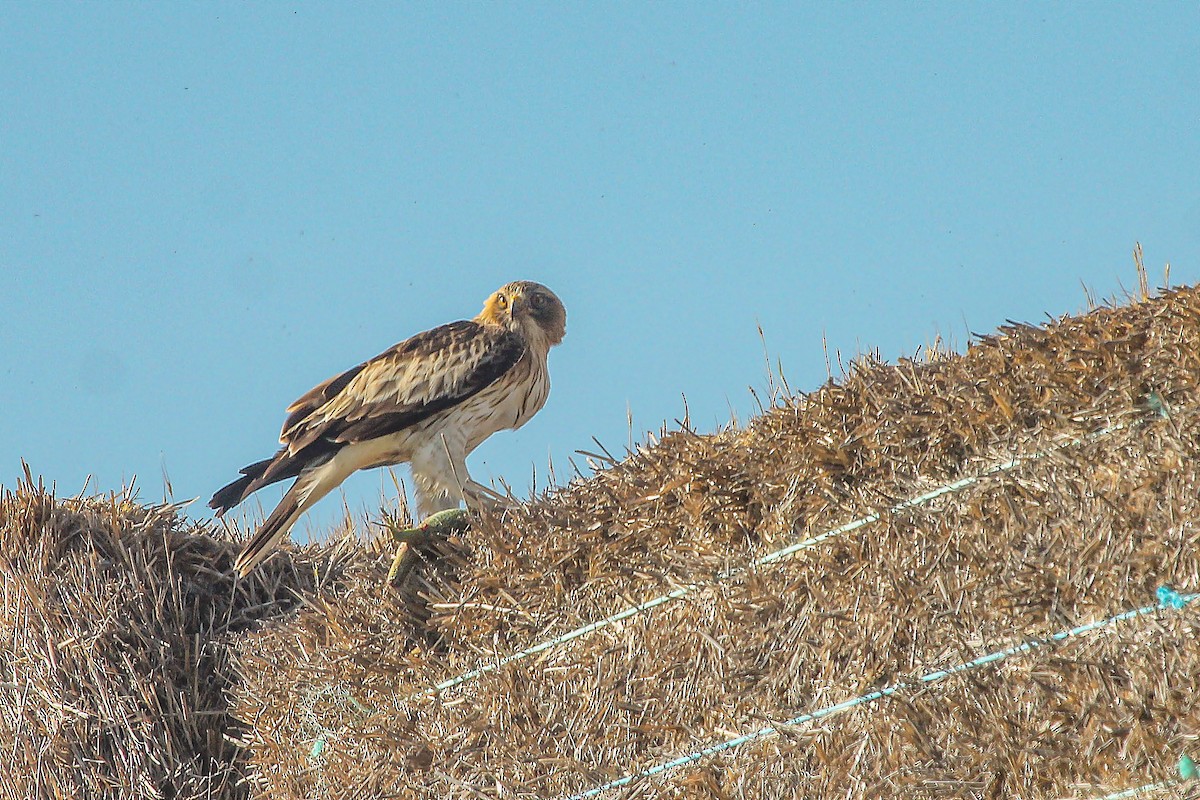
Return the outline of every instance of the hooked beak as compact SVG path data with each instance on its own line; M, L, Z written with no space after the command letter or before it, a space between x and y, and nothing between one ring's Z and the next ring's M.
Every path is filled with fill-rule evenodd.
M511 295L510 300L510 315L513 319L520 313L526 310L527 306L527 300L523 293L517 292Z

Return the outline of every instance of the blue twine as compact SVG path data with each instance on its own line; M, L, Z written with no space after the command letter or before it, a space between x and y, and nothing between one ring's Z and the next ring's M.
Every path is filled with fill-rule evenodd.
M1166 419L1170 419L1170 412L1165 402L1159 393L1155 391L1151 391L1146 396L1146 400L1148 407L1160 417Z
M651 777L701 760L711 755L727 751L756 740L779 734L780 729L816 721L923 684L932 684L953 675L1003 660L1011 656L1024 654L1041 647L1094 631L1118 622L1146 615L1165 608L1182 608L1200 596L1196 594L1181 595L1168 587L1162 587L1157 592L1160 604L1132 610L1056 633L1044 639L1030 641L985 655L961 664L927 673L913 683L899 683L795 717L781 724L767 726L735 738L706 747L692 753L609 782L579 794L571 795L567 800L587 800L609 790L626 786L641 778ZM1109 797L1128 797L1154 787L1148 786L1126 791Z
M310 760L319 760L327 743L327 734L322 734L313 743L310 753Z
M1197 769L1195 763L1191 757L1185 753L1180 758L1177 765L1177 769L1180 777L1178 781L1174 780L1147 784L1115 792L1096 799L1097 800L1122 800L1145 793L1163 790L1175 787L1181 782L1187 782L1193 780L1197 777ZM1158 591L1160 601L1162 601L1164 593L1177 598L1181 596L1171 591L1168 587L1161 587ZM1183 606L1171 606L1179 608Z
M1153 783L1140 786L1115 792L1096 799L1097 800L1122 800L1142 794L1152 792L1164 790L1175 785L1174 781L1167 781L1165 782Z
M1156 595L1161 605L1171 607L1177 609L1181 609L1187 604L1188 600L1185 596L1181 595L1169 586L1163 585L1158 588Z
M323 698L334 695L339 701L347 701L362 714L369 715L373 712L353 697L346 689L333 685L326 685L317 690L308 689L301 704L301 715L303 720L317 734L310 749L309 758L311 762L320 762L323 753L330 741L331 736L336 736L345 726L337 728L329 728L318 719L314 709L316 703Z
M992 477L998 476L1072 446L1093 442L1127 427L1126 423L1116 423L1078 438L1057 442L1042 450L1016 456L1005 462L993 464L975 475L962 478L897 503L883 512L872 513L757 558L748 565L719 573L712 582L683 585L667 593L629 607L607 618L589 623L563 634L487 663L440 682L416 694L412 698L429 698L501 669L510 664L555 648L706 588L791 557L805 550L814 549L826 540L852 532L882 519L885 513L896 514L927 504L943 496L955 493Z

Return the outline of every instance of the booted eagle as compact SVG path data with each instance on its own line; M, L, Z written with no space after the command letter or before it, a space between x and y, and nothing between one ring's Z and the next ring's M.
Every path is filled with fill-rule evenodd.
M279 439L283 446L274 456L243 468L241 477L216 492L209 504L220 516L262 487L287 479L297 479L239 555L234 567L243 577L268 557L304 512L358 470L404 463L411 464L420 516L458 506L461 500L484 501L486 489L470 479L465 462L467 456L495 431L520 428L544 406L549 392L548 351L565 336L566 310L559 299L547 286L522 280L505 285L490 296L475 319L449 323L411 337L371 359L321 383L289 406Z

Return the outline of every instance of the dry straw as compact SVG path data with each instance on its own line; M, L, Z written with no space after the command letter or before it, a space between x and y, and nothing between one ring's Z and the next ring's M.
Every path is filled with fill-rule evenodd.
M28 481L0 502L4 534L0 720L10 740L12 797L96 794L148 797L571 797L760 729L776 732L612 789L610 797L951 797L1094 798L1136 787L1169 786L1200 728L1194 689L1200 665L1195 604L1056 641L929 682L922 676L1149 604L1163 583L1186 595L1200 588L1196 444L1200 423L1200 291L1189 288L1036 326L1010 324L959 355L937 352L891 365L869 356L855 361L842 381L782 402L742 428L704 436L683 427L501 519L482 519L463 537L424 546L401 588L383 587L391 555L384 542L338 550L317 548L271 559L264 574L236 587L227 576L232 544L184 522L170 509L141 509L124 501L56 500ZM872 701L795 725L809 711L876 694Z
M290 614L297 604L297 592L312 593L320 587L314 571L328 560L315 554L297 554L293 562L278 560L254 580L235 585L229 570L237 545L197 524L183 520L174 506L140 507L129 496L57 498L25 470L25 479L13 490L0 493L0 797L10 800L37 798L231 798L248 796L246 752L228 739L245 727L230 715L229 693L237 681L231 644L263 620Z

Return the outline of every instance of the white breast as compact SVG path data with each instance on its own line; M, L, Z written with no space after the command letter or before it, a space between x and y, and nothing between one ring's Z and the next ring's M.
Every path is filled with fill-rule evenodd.
M519 428L531 419L545 404L550 389L546 360L529 354L501 378L478 394L459 404L398 433L353 445L356 468L380 466L412 461L418 451L432 441L445 442L438 447L451 446L456 452L460 446L463 451L456 457L465 457L491 435L501 430Z
M470 453L489 436L500 430L519 428L531 419L545 404L549 391L549 380L545 361L528 354L504 376L480 393L449 412L448 424L462 426L466 434L466 452Z

